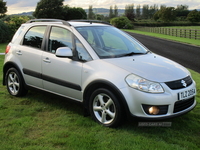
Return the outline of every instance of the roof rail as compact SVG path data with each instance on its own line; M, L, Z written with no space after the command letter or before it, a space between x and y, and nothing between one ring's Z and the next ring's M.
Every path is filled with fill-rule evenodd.
M71 26L71 24L64 20L58 19L33 19L26 22L27 23L40 22L60 22L64 24L62 25L66 25Z
M89 22L90 24L95 23L99 23L103 24L112 25L109 23L104 21L96 20L69 20L72 22Z

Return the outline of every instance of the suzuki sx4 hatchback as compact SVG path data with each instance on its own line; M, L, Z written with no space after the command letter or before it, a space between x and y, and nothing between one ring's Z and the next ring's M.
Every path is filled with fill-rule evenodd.
M195 82L192 78L190 72L185 68L179 64L168 59L153 53L135 39L124 32L110 25L102 23L97 23L90 21L86 22L80 21L67 21L48 19L40 19L36 20L31 20L21 26L15 34L12 40L8 45L6 51L3 69L3 84L6 85L9 93L14 96L21 96L25 95L30 87L35 88L65 97L83 103L84 109L88 111L94 120L105 126L114 127L123 122L122 119L128 116L151 120L156 120L174 117L187 113L195 107L196 103L195 97L196 93L196 87Z

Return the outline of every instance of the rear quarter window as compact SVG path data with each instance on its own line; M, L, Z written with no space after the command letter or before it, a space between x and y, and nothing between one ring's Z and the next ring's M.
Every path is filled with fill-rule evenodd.
M21 26L17 31L13 37L12 39L12 43L16 43L15 42L18 38L19 36L23 31L25 27L26 26Z

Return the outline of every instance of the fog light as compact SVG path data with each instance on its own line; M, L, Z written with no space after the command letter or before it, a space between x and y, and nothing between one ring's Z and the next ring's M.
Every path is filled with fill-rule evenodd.
M159 112L160 111L158 107L157 106L153 106L149 108L149 114L157 115Z

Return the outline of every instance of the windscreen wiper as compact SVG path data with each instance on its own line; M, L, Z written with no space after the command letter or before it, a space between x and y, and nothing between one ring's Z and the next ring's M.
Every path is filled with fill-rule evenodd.
M125 54L121 55L121 57L126 56L130 56L140 54L145 54L143 53L139 53L132 52Z

